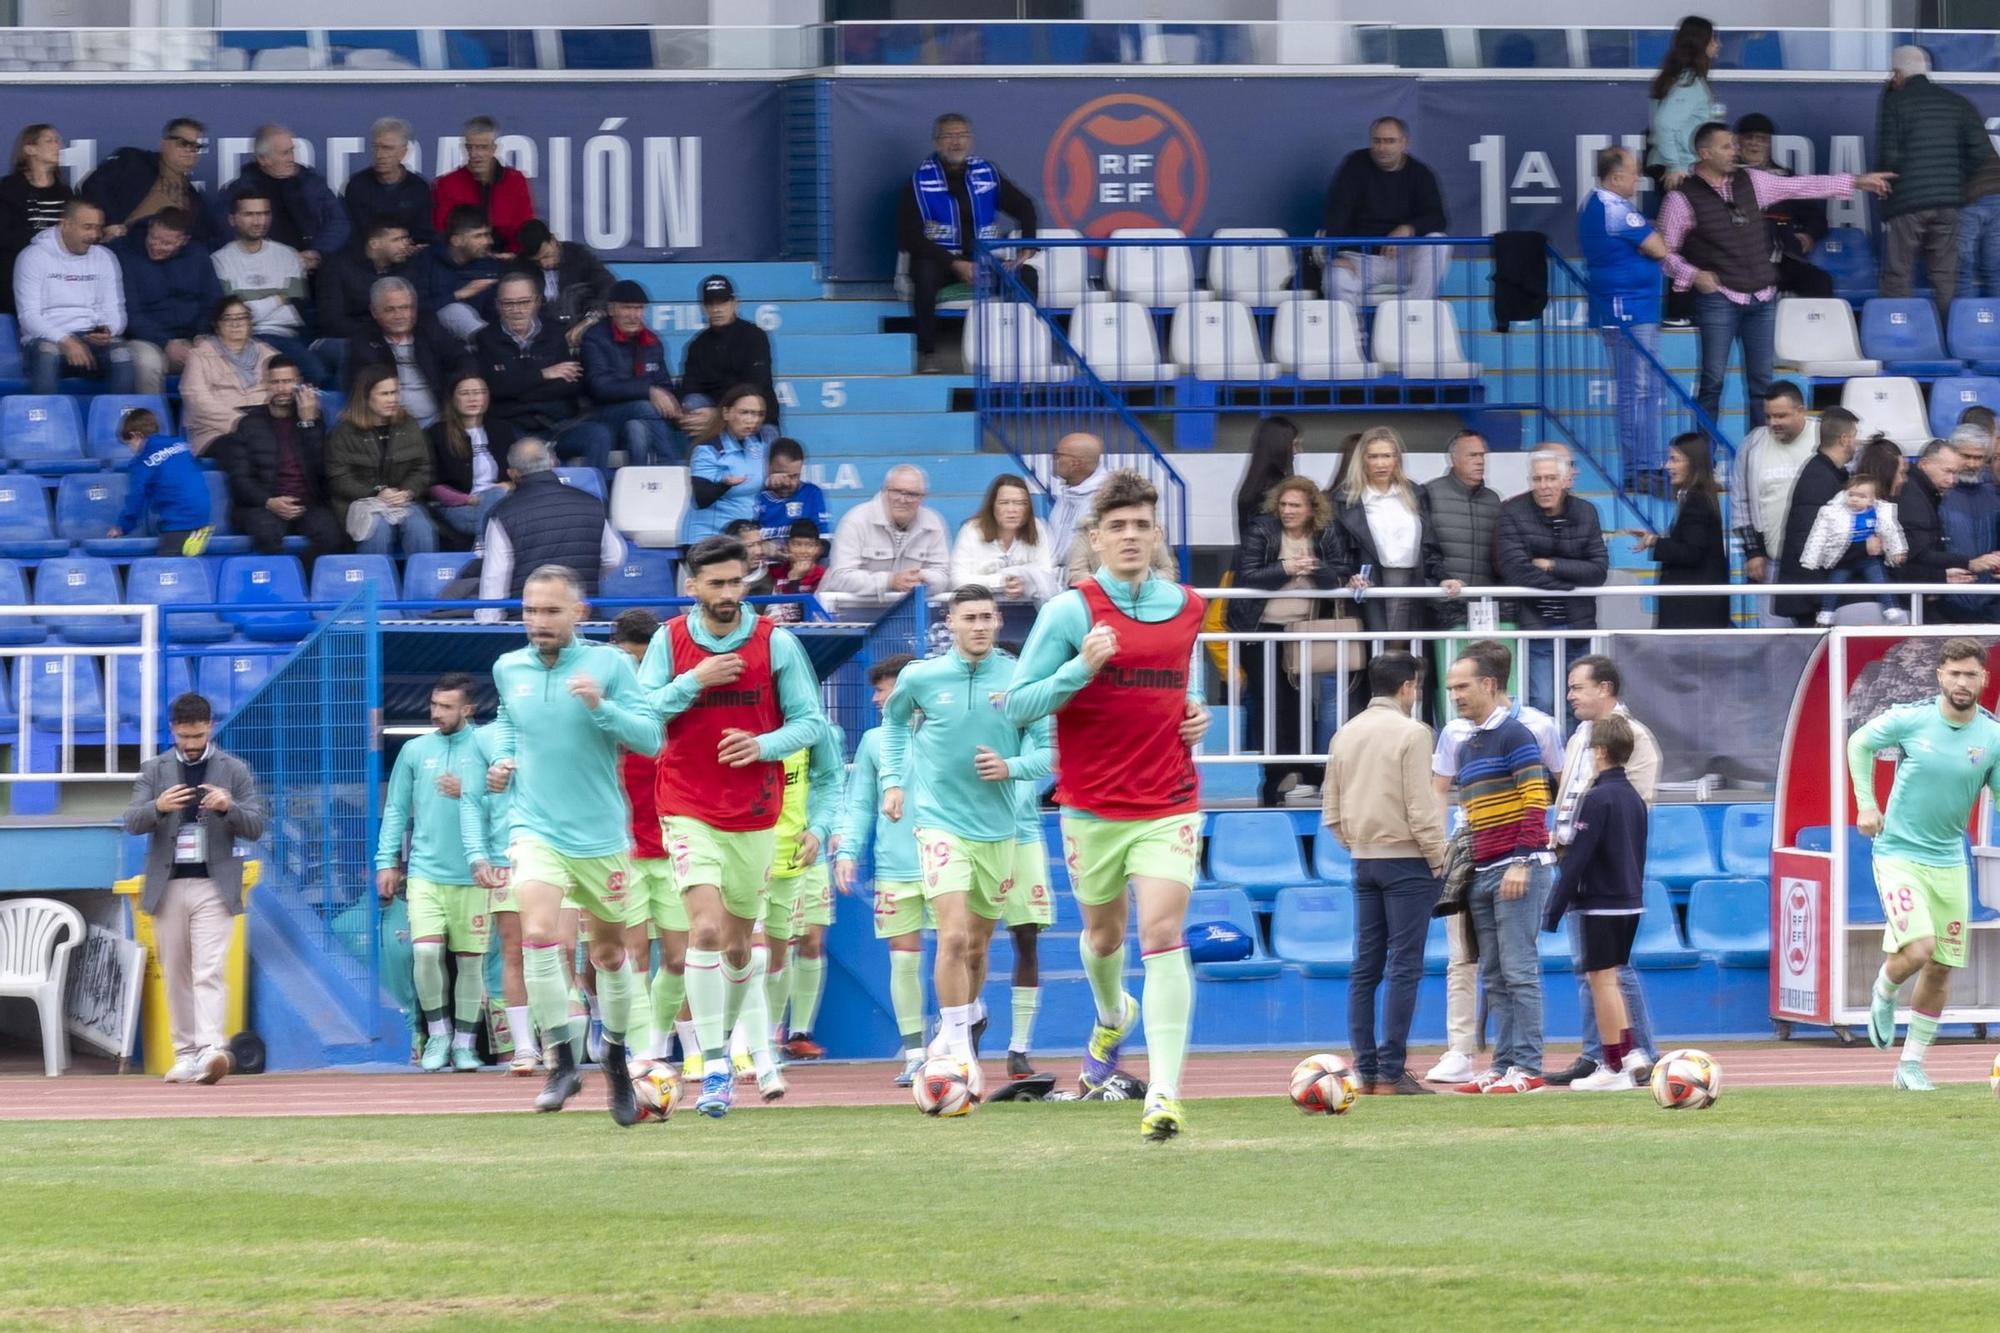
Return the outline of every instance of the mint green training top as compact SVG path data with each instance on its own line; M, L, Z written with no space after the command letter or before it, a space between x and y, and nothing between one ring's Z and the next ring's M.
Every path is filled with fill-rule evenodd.
M771 670L784 722L778 729L758 736L760 759L776 763L814 744L825 721L819 698L819 681L805 649L789 631L773 627L770 638ZM663 630L650 643L636 677L662 724L690 708L702 688L691 672L679 677L674 671L670 635ZM755 621L750 608L745 607L734 630L719 637L710 632L700 612L688 616L689 633L696 643L714 653L730 652L748 641Z
M437 730L409 739L399 751L393 767L379 829L376 869L393 869L403 864L404 838L409 835L407 875L440 884L469 885L473 880L462 833L460 804L476 801L485 788L487 765L480 755L474 729L469 725L448 736ZM441 794L437 781L449 772L459 778L463 800Z
M515 760L510 836L532 836L568 857L596 857L629 851L629 809L620 778L619 745L648 756L659 752L662 724L636 681L629 656L609 645L574 638L549 665L532 645L502 655L492 670L500 701L496 757ZM589 709L569 692L569 681L585 675L599 683L603 697L597 709Z
M475 739L481 759L482 770L476 790L478 799L462 799L459 804L461 832L467 861L475 866L482 861L493 867L508 867L507 850L511 824L512 784L498 793L487 790L485 771L497 760L500 735L496 723L478 729Z
M912 883L920 878L913 820L892 821L880 813L881 792L887 784L880 781L880 756L884 727L867 730L859 743L847 788L837 859L860 861L872 847L875 882Z
M1873 846L1876 854L1936 867L1965 866L1967 825L1983 786L2000 798L2000 721L1981 707L1967 723L1954 724L1945 717L1940 699L1889 708L1856 732L1847 743L1848 762L1858 810L1865 814L1877 808L1874 777L1875 752L1894 745L1902 751L1882 829Z
M1036 719L1026 730L1008 720L1003 706L1018 663L996 650L974 663L956 650L905 667L885 707L880 780L884 788L904 786L911 801L903 816L917 827L939 829L974 841L1005 842L1015 838L1019 780L1043 777L1050 771L1047 718ZM1009 780L994 782L980 778L975 767L977 751L982 745L1006 760ZM920 709L923 720L912 736L911 717Z

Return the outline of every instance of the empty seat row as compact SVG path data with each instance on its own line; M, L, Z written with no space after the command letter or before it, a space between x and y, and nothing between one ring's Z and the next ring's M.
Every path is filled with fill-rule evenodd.
M86 740L101 735L105 711L104 671L95 658L76 656L8 659L0 659L0 745L11 745L19 735L24 717L31 732L51 733L61 731L65 688L69 691L72 734ZM155 713L164 740L167 701L191 689L202 693L223 716L241 706L270 675L281 658L276 651L230 655L168 656L160 658ZM116 657L113 707L120 731L136 729L143 719L143 673L137 657Z
M158 545L142 532L113 539L103 536L124 508L129 478L124 473L95 471L60 476L51 497L47 478L29 474L0 474L0 557L31 560L66 554L74 544L86 554L122 557L147 554ZM207 552L216 555L247 554L251 549L250 539L235 532L226 478L217 471L203 473L210 497L210 520L213 530ZM288 538L287 550L304 550L303 538Z
M1932 381L1928 402L1920 380L1907 376L1855 376L1842 385L1841 406L1857 416L1862 439L1881 433L1908 452L1918 450L1932 438L1947 438L1964 410L1975 405L2000 410L2000 377L1978 376L1947 376Z
M161 431L170 434L174 432L173 417L165 398L154 395L99 395L89 399L87 413L79 413L78 399L65 395L34 395L16 392L0 400L0 465L43 474L94 470L99 464L124 465L131 453L118 438L117 425L127 411L142 408L153 411L162 423Z
M1981 376L2000 373L2000 299L1959 297L1951 303L1946 326L1941 331L1934 304L1926 298L1872 298L1863 304L1858 323L1852 305L1841 299L1785 298L1778 303L1775 349L1776 364L1806 377L1831 379L1883 373L1921 378L1958 375L1968 369Z

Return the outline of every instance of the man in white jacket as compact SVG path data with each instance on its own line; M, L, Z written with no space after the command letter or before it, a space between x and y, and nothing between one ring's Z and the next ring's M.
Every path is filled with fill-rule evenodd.
M129 351L122 338L126 322L121 270L114 256L100 244L105 218L100 206L78 197L67 201L59 224L40 233L21 255L14 272L14 293L31 393L56 394L62 375L101 379L108 393L132 393L133 369Z
M904 463L889 470L879 495L846 514L835 528L828 570L821 585L822 594L835 594L848 601L886 604L897 600L921 583L933 597L944 595L949 587L949 539L941 516L923 504L928 492L927 476L921 469Z

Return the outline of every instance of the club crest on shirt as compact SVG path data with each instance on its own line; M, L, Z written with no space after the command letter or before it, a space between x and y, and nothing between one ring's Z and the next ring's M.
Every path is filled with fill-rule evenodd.
M990 692L988 698L990 706L996 710L1001 710L1004 706L1006 696L1005 692Z
M522 681L515 684L512 690L513 697L530 697L533 692L533 683L529 681Z
M1982 759L1985 752L1985 747L1980 745L1970 745L1967 751L1969 761L1976 766Z
M938 692L937 700L940 706L950 706L954 701L955 696L952 692L947 690Z

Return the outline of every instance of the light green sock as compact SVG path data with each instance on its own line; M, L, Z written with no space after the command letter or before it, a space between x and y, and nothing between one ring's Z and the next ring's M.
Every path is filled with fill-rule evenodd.
M720 966L724 987L724 1004L722 1014L722 1028L725 1035L736 1033L739 1021L750 1002L753 978L761 1000L761 978L757 974L758 949L752 948L750 964L739 970L732 966L725 955Z
M767 1013L774 1024L782 1020L791 998L794 984L794 961L788 960L787 964L774 973L770 971L767 960L763 984L763 992Z
M542 1033L545 1046L568 1042L570 1033L569 998L564 982L558 946L528 946L523 948L523 969L531 1016Z
M917 951L891 951L890 956L891 971L890 992L897 1029L904 1041L906 1049L916 1049L923 1044L925 1027L923 983L921 973L921 953Z
M725 1024L726 986L722 970L722 957L719 951L690 949L686 955L685 993L703 1057L713 1060L724 1056L728 1030Z
M1039 1007L1040 987L1025 987L1017 986L1012 988L1012 1007L1013 1023L1009 1051L1027 1054L1031 1048L1033 1030Z
M628 1038L632 1035L635 1015L643 1019L647 1008L636 1002L637 976L628 957L615 971L598 971L598 998L600 1014L606 1039L629 1046Z
M1079 934L1079 949L1082 965L1090 984L1097 1012L1098 1023L1113 1028L1123 1019L1122 976L1125 964L1126 948L1122 941L1111 954L1100 956L1091 951L1087 934Z
M663 965L652 979L650 990L652 1011L653 1053L655 1058L664 1059L666 1055L666 1044L674 1030L685 996L685 974L674 974Z
M1902 1062L1921 1066L1929 1048L1935 1041L1941 1016L1913 1009L1907 1029L1901 1057Z
M444 945L440 943L417 943L412 948L415 986L422 1015L433 1033L439 1031L444 1023L446 1015L444 959Z
M486 999L485 979L481 959L478 955L459 955L457 976L454 988L454 1017L457 1030L461 1032L476 1032Z
M1172 1098L1179 1097L1179 1084L1189 1038L1193 1005L1192 974L1185 947L1147 955L1143 959L1146 980L1142 1001L1148 1059L1150 1092Z
M788 969L792 974L791 993L792 1020L791 1029L794 1033L811 1033L815 1021L824 983L825 961L824 956L816 958L793 957Z
M770 1063L771 1021L765 999L765 973L769 956L765 949L752 947L750 967L739 977L724 962L724 978L730 985L730 996L735 1002L735 1013L725 1007L725 1018L728 1029L733 1032L740 1017L746 1035L749 1052L759 1071L763 1071Z
M1887 1001L1893 1001L1899 990L1899 984L1888 977L1886 963L1878 972L1874 985L1874 994L1877 998Z

